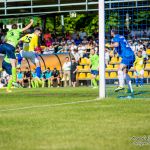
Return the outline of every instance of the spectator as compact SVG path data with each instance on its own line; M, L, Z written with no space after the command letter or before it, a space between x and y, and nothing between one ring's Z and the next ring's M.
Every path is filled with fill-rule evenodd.
M72 86L75 87L76 87L76 76L77 68L78 64L75 62L75 58L72 58L71 71L71 78Z
M54 81L57 81L58 84L57 87L61 86L60 85L60 72L56 69L58 68L54 67L54 71L53 69L51 76L52 75L50 79L51 79L51 87L55 86L54 85Z
M72 53L74 57L76 62L78 63L80 59L80 56L77 49L75 49L73 53Z
M23 88L24 86L23 77L24 75L20 68L18 70L17 77L17 81Z
M105 50L105 64L108 65L109 64L110 58L109 49L107 47Z
M44 74L42 80L42 85L43 89L45 86L45 82L48 81L48 87L52 86L51 85L51 81L52 73L49 67L47 69L43 74Z
M51 35L49 31L50 30L46 30L46 33L44 35L44 40L47 41L49 39L51 39Z
M84 38L85 36L86 38L87 34L84 30L83 28L82 30L79 34L81 40L85 39Z
M78 46L82 41L78 35L77 38L75 40L75 44Z
M69 57L67 57L66 56L65 61L63 65L63 73L64 83L64 87L68 86L67 85L67 81L69 81L69 86L71 86L70 74L71 68L71 62L69 61Z
M26 71L24 73L23 82L28 82L29 84L29 88L31 88L31 76L32 78L31 72L28 67L26 67Z
M76 39L78 34L76 30L72 35L72 39L75 40Z

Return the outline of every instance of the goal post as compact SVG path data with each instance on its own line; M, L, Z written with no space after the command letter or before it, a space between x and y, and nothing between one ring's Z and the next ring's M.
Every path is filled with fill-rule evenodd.
M98 13L99 19L99 98L102 99L106 97L106 92L105 77L105 0L99 0L99 9Z

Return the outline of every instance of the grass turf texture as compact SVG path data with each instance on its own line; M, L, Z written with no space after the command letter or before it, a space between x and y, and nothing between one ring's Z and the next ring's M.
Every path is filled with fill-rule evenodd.
M129 100L117 99L118 94L114 93L112 87L107 87L107 92L110 97L105 100L101 101L86 102L87 100L92 100L96 98L98 94L98 89L93 89L86 87L73 88L29 89L13 89L13 93L6 94L5 90L0 90L0 150L101 150L136 150L140 149L145 150L150 149L150 139L142 141L142 136L150 137L150 102L148 98L150 97L150 86L145 86L144 88L135 88L137 98ZM85 101L84 103L63 104L65 103L76 102L78 101ZM139 144L143 144L145 141L145 145L136 145ZM120 95L125 95L122 91Z

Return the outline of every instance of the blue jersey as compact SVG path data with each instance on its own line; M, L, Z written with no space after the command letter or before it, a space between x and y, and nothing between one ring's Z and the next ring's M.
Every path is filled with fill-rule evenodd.
M18 80L19 79L23 79L23 73L22 72L18 72L17 75Z
M115 50L119 55L119 57L124 58L124 57L128 58L129 57L133 57L134 55L134 53L127 41L124 36L122 36L118 34L116 35L115 36L112 40L112 43L116 43L115 42L119 43L119 46L115 48Z

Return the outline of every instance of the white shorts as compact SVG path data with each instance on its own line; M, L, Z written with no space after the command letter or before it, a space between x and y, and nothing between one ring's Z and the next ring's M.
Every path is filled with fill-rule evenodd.
M139 70L141 71L135 71L134 74L136 76L140 76L144 75L144 70Z
M30 59L32 63L36 64L36 63L40 62L39 61L38 57L34 51L26 51L22 50L21 49L20 54L23 58Z

